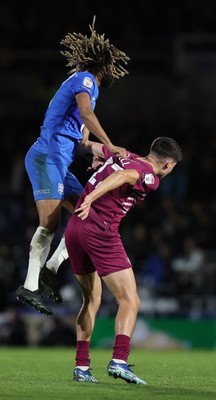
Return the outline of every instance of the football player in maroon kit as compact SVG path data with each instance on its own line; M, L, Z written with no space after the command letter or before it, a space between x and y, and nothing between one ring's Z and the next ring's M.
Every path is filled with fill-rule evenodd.
M126 215L129 210L144 200L147 194L158 188L161 179L172 171L177 162L182 161L182 154L181 149L174 139L165 137L158 137L152 143L148 154L144 157L127 151L127 158L122 158L112 154L104 144L89 142L93 154L104 159L103 163L88 180L83 193L77 203L74 215L70 218L65 231L65 240L73 273L82 291L83 303L77 318L76 328L77 336L76 363L73 375L74 381L84 381L97 382L91 373L89 367L89 354L90 342L98 309L100 305L102 292L101 283L102 279L117 301L118 309L115 321L115 340L112 358L108 365L108 374L116 378L121 378L129 383L146 384L146 382L135 375L127 363L130 350L130 340L134 330L140 303L132 266L127 256L118 230L121 219Z

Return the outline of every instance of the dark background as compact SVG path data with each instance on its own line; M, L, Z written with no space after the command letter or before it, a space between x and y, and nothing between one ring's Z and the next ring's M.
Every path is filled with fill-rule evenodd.
M48 103L63 80L67 78L66 60L60 53L60 40L69 32L74 31L89 35L89 26L96 14L96 29L99 34L104 33L114 45L127 53L131 60L128 65L129 73L124 79L120 78L110 90L102 89L95 111L103 127L116 145L121 145L134 152L145 156L153 139L158 136L170 136L177 140L182 147L184 158L171 175L162 182L159 190L149 196L143 204L127 216L120 229L125 247L133 264L141 297L141 312L153 315L215 317L216 295L216 252L215 248L216 194L215 183L216 165L216 23L215 1L211 0L165 1L132 1L129 5L124 1L102 3L96 7L91 5L89 1L69 2L53 2L1 1L0 8L1 49L0 54L0 86L1 106L0 111L1 133L0 187L0 310L3 321L9 313L12 320L20 319L27 309L16 301L15 289L23 283L26 275L28 258L28 246L38 222L30 184L24 168L25 153L38 136ZM69 263L65 262L59 273L59 280L64 299L64 306L55 308L58 315L75 314L79 306L79 293L72 276ZM84 185L88 176L86 172L87 162L78 158L71 168ZM113 315L115 304L104 288L103 302L100 313L104 315ZM59 241L69 215L63 212L61 225L53 243L52 252ZM165 307L150 306L152 298L164 302Z

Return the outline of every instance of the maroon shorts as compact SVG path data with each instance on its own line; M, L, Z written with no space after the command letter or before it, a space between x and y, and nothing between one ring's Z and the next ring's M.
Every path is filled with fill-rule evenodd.
M89 274L97 270L98 276L105 276L121 270L131 268L131 264L123 246L119 233L112 232L109 227L103 227L99 225L89 217L83 221L75 214L70 218L65 231L65 240L73 273L79 275Z

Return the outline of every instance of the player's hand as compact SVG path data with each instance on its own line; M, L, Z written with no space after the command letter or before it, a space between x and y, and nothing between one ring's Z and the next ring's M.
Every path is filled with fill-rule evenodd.
M127 156L126 149L122 147L116 146L112 144L106 147L110 150L109 151L116 155L121 157L122 158L126 158Z
M92 201L90 196L88 195L87 195L84 200L80 207L74 211L76 212L74 213L78 214L78 217L82 220L86 219L88 217Z

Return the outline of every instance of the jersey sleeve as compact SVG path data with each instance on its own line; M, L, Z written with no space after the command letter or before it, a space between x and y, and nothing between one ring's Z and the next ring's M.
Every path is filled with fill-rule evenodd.
M94 83L93 79L89 76L87 72L83 72L79 74L77 74L76 78L73 83L73 90L75 94L75 95L79 93L86 92L91 96L94 90Z
M134 189L137 190L142 187L143 188L146 190L147 188L149 192L157 189L159 185L159 180L157 176L151 171L149 171L149 168L143 168L139 171L139 178L135 185L134 184Z

